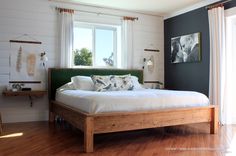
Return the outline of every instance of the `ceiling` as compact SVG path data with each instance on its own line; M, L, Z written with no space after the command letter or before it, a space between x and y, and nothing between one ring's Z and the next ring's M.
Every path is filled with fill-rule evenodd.
M64 1L82 4L95 6L112 8L138 12L143 13L164 16L181 10L182 9L190 7L199 3L203 3L203 2L208 4L212 2L214 2L217 0L62 0L60 1Z

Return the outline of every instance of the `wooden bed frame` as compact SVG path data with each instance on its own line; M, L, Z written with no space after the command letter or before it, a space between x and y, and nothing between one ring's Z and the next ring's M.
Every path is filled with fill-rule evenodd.
M137 76L141 79L140 82L143 81L143 74L141 70L128 70L106 69L63 69L49 68L49 91L50 117L49 121L53 122L55 118L55 115L59 115L74 126L84 132L84 152L93 152L94 134L99 134L103 133L125 131L141 129L169 126L186 124L206 122L210 123L210 133L212 134L217 133L218 129L218 107L214 105L204 107L184 108L167 109L163 110L151 111L129 112L104 113L94 114L89 114L73 108L66 106L59 102L55 101L55 87L59 87L60 85L65 84L65 81L69 82L71 80L67 78L69 77L77 75L89 75L90 73L95 71L95 75L96 74L104 75L108 73L114 74L114 70L119 72L117 74L125 74L129 73L133 74ZM58 76L59 73L64 76ZM55 81L59 81L61 83L56 83ZM65 76L65 72L66 73L66 79Z

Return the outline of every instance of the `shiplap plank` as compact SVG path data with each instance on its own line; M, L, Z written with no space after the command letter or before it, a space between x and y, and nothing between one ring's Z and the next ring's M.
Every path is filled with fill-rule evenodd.
M17 22L17 27L31 27L35 29L36 28L44 29L45 27L49 30L55 29L57 28L57 24L56 26L55 22L50 22L42 21L44 22L36 20L34 21L36 22L32 22L32 20L26 20L19 18L11 19L13 18L3 17L5 18L1 18L1 25L7 25L7 26L11 25L15 27L15 26Z
M21 34L27 34L44 35L48 35L53 36L55 32L56 34L55 28L49 28L42 26L42 28L39 27L41 26L35 27L29 27L31 26L25 27L20 27L19 25L19 27L15 25L0 25L0 33L3 32L11 34L12 33L25 32Z
M161 25L154 25L150 26L139 24L135 24L134 29L134 30L139 31L149 32L158 34L164 31L160 29L156 29L161 27Z
M19 37L19 36L23 35L22 32L13 32L9 33L5 32L1 31L3 32L0 32L0 41L3 42L7 42L11 39L15 37ZM36 37L38 38L42 38L46 40L51 39L55 40L56 39L60 36L59 35L58 33L52 34L43 35L41 34L37 34L31 33L33 34L27 34L30 35L36 38ZM54 30L54 32L59 32L56 30Z
M9 52L7 51L8 52L2 51L0 49L0 58L4 59L2 58L6 59L9 59Z
M49 4L51 3L47 0L14 0L14 3L13 1L5 0L1 0L0 10L14 10L18 12L34 13L47 14L52 12L56 9L53 9Z
M9 80L9 75L0 75L0 83L3 84L8 84Z
M20 19L23 21L19 23L21 23L25 21L28 21L37 20L37 23L42 22L48 23L52 23L52 24L56 23L57 20L56 13L47 13L43 14L35 12L30 12L24 11L26 12L20 12L16 10L9 10L4 9L0 10L0 18L12 20L16 20L16 21Z
M0 55L0 67L8 67L9 65L9 58L2 58Z
M9 73L10 69L9 66L7 67L0 67L0 75L10 74Z

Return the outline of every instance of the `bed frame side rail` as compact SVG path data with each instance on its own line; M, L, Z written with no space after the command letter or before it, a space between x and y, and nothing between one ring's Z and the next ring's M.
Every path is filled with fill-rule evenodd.
M189 108L174 109L155 111L138 112L116 113L105 113L92 115L60 105L59 102L52 102L53 106L53 112L58 115L59 115L74 126L84 132L84 148L85 152L93 152L93 142L94 134L99 134L104 133L124 131L152 128L170 126L186 124L206 122L210 123L210 133L213 134L217 133L218 129L218 107L216 106L201 107Z

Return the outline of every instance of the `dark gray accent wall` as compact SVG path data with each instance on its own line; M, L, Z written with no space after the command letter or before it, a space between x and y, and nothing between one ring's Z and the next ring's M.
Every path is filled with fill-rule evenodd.
M197 91L208 95L209 83L209 61L210 57L209 50L210 46L209 37L208 13L204 6L201 8L197 9L175 17L164 20L164 44L165 58L164 56L165 62L165 87L168 89L180 90L184 90ZM200 62L192 63L185 63L171 64L171 38L174 37L194 33L199 31L201 34L201 45L202 59ZM236 6L236 0L233 0L225 5L225 9L227 9Z
M233 0L229 2L224 5L226 10L227 9L228 9L236 6L236 0Z
M209 35L208 16L206 8L202 8L168 19L164 21L164 34L165 38L164 40L165 46L164 44L165 52L165 87L169 89L184 90L198 91L203 93L207 95L208 94L209 76ZM199 31L201 34L201 47L202 57L200 62L192 63L185 63L171 64L171 38L174 37L194 33Z

